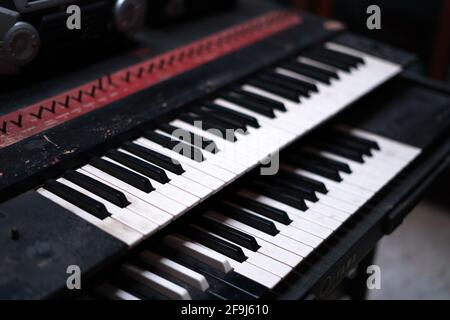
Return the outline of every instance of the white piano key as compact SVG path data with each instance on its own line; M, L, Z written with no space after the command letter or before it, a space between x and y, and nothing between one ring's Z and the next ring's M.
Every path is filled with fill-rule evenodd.
M171 183L179 188L180 188L188 192L190 192L201 199L205 198L215 192L211 189L200 184L195 181L189 179L183 175L178 175L168 172L168 175L171 180Z
M159 270L167 273L187 284L202 291L206 291L209 287L208 281L204 276L169 259L161 256L150 251L146 250L139 254L141 260Z
M294 102L268 91L249 85L244 85L242 89L279 102L283 103L288 112L280 113L277 115L278 121L283 120L290 123L297 128L297 134L301 134L303 133L317 124L327 116L331 115L319 106L315 105L313 109L311 104L314 104L316 100L314 94L309 98L301 97L300 102Z
M163 240L165 244L175 250L180 251L225 273L232 271L232 268L228 260L218 253L217 253L186 239L184 237L176 235L166 235Z
M262 158L264 156L268 154L269 150L262 152L250 147L245 140L241 142L242 138L237 142L233 143L224 139L220 139L220 138L207 131L203 131L196 127L180 120L173 120L170 124L189 131L202 136L207 139L214 140L219 150L218 155L224 156L228 159L241 163L250 167L256 165ZM256 140L256 146L259 146L258 140ZM258 137L261 132L258 128ZM262 142L264 137L264 136L260 138ZM255 145L255 141L251 141L254 145ZM265 150L265 146L260 148ZM253 152L249 152L250 149Z
M164 147L165 151L169 151L170 157L175 159L181 162L184 161L200 170L200 169L205 172L225 182L233 180L236 176L236 174L226 168L221 167L213 163L211 163L206 160L201 162L197 162L174 151ZM142 138L149 142L158 146L162 148L161 146L145 138Z
M98 294L108 299L115 300L142 300L137 297L108 283L104 283L102 284L94 287L93 290Z
M237 103L233 103L221 98L217 98L213 102L219 105L233 110L253 117L257 119L260 124L262 128L273 131L273 134L280 138L287 137L292 140L293 137L297 136L299 131L298 127L294 127L292 123L285 120L277 121L277 118L270 118L260 114L256 112L238 105ZM276 115L280 115L277 112Z
M162 184L150 178L145 177L149 179L152 185L155 190L150 193L157 193L161 197L165 199L166 203L170 203L168 210L171 210L170 212L174 213L182 211L193 206L199 202L199 198L195 197L188 193L182 190L168 184L170 183ZM102 157L103 160L108 161L118 166L125 168L134 173L143 176L143 175L136 171L131 169L124 165L112 159L106 157ZM169 208L173 208L173 212L171 209Z
M117 206L79 186L63 178L59 178L57 181L87 196L92 199L97 201L103 203L107 210L112 216L116 220L117 220L139 232L146 236L153 234L159 227L158 225L143 217L133 212L126 208L121 208Z
M251 235L259 239L262 239L274 244L300 256L305 257L310 254L313 250L313 248L303 243L294 240L281 234L279 234L272 236L238 221L223 215L214 211L208 211L205 215L210 218L222 223L238 229Z
M256 212L249 209L243 208L237 205L231 204L233 203L225 202L230 205L251 213L256 216L269 220L273 223L280 232L280 234L284 235L290 238L305 244L314 248L318 246L322 241L322 239L300 229L295 228L294 226L288 225L283 224L273 220L261 215Z
M238 273L264 286L270 289L274 288L279 282L280 282L281 278L271 273L252 264L248 263L239 263L235 262L236 264L234 267L234 272Z
M319 200L317 203L318 203L331 207L348 214L352 214L357 210L358 210L360 206L332 197L327 194L326 195L322 194L318 194L317 196ZM315 203L310 206L312 207L316 204Z
M166 226L168 224L173 220L173 216L166 212L144 201L127 191L122 189L121 191L125 194L127 198L130 203L127 208L132 211L155 223L160 227ZM85 175L95 179L100 179L104 183L112 187L116 187L115 185L101 178L106 174L96 168L89 165L87 165L77 170L77 171Z
M233 244L241 249L247 258L246 262L252 264L269 272L279 277L283 278L292 270L289 266L277 260L263 254L257 251L256 252L248 249L237 244L203 228L193 224L191 226L207 233L221 239L222 240Z
M210 252L209 254L215 254L222 257L224 259L226 259L233 268L233 271L242 275L270 289L274 287L282 278L260 267L246 261L242 262L239 262L227 257L224 255L197 242L189 240L194 244L203 249Z
M342 190L342 191L351 193L355 195L363 195L368 198L372 197L375 192L363 187L358 185L348 184L341 182L337 182L322 176L318 175L306 170L297 168L293 166L282 163L280 167L293 173L296 173L304 176L318 181L324 183L329 191L332 191L334 188Z
M262 239L256 239L260 247L257 251L265 255L283 263L293 268L297 266L303 259L303 257L286 250Z
M175 284L169 281L158 275L128 263L121 266L122 272L131 278L157 291L163 295L168 297L172 299L183 300L191 300L190 294L186 289Z
M187 168L191 167L196 169L196 175L199 170L205 175L220 181L221 181L220 185L214 188L220 188L228 182L234 179L237 176L229 172L224 170L213 165L208 165L204 163L200 163L187 158L173 151L163 147L145 138L140 138L135 141L136 143L170 157L180 162L186 170L188 172ZM199 179L199 182L204 180ZM193 172L192 169L188 171Z
M313 203L307 200L305 200L305 202L308 207L316 212L320 212L323 215L325 215L337 221L342 222L346 221L348 218L353 212L346 212L338 208L329 206L325 204L319 202Z
M102 230L125 243L129 246L134 246L143 239L143 235L137 231L118 221L110 217L102 220L68 202L65 200L42 188L41 188L36 191L45 197L59 205Z
M176 217L184 213L189 208L173 200L168 198L161 194L156 191L153 191L149 193L144 192L130 185L125 182L110 175L100 170L92 170L92 166L88 165L83 167L84 170L92 173L97 176L101 179L110 183L121 190L126 191L130 193L144 201L149 203L155 206L171 215ZM105 158L104 160L111 162Z
M222 156L223 155L219 153L215 154L210 153L206 151L202 151L206 162L210 163L232 172L237 175L241 174L247 171L247 166L243 165L238 161L238 157L235 159L231 160ZM160 130L156 130L155 132L168 137L172 137L170 135ZM181 141L176 139L172 139L176 141Z
M244 189L237 192L243 196L248 197L262 203L284 211L290 216L291 220L298 217L305 219L318 225L329 229L333 231L339 227L341 223L338 221L328 217L328 216L318 213L311 209L305 210L307 211L302 211L293 207L265 196L259 195L250 191Z
M191 207L197 204L201 199L171 184L170 182L163 184L153 179L149 178L152 184L156 191L173 200L187 207ZM113 160L109 159L109 160L117 165L122 166L135 173L139 174L139 173ZM133 157L138 159L138 157L124 150L120 149L118 150ZM150 163L143 159L139 159L143 162Z
M340 130L351 134L363 138L374 141L378 143L382 152L385 151L390 157L402 159L408 161L412 160L419 155L421 151L420 148L415 147L375 134L370 132L355 128L343 125L339 125L335 127Z

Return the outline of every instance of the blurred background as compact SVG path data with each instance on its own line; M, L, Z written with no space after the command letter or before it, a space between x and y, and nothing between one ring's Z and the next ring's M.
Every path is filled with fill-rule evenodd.
M373 290L368 293L367 299L450 299L450 169L434 185L429 192L398 229L391 235L383 239L376 250L375 263L380 266L382 275L381 290ZM443 81L450 85L450 0L397 0L393 1L339 0L279 0L287 5L291 5L301 10L306 10L317 15L343 22L350 31L399 47L417 54L420 60L414 68L416 72L436 80ZM381 30L370 30L366 28L367 6L377 4L381 10Z
M279 0L279 1L330 19L336 19L344 22L349 30L367 37L373 38L416 53L421 60L420 67L420 72L435 79L449 82L450 78L449 66L450 58L450 1L442 0L397 0L393 1L344 0ZM374 4L381 8L382 30L368 30L366 26L366 20L368 16L366 12L367 7Z

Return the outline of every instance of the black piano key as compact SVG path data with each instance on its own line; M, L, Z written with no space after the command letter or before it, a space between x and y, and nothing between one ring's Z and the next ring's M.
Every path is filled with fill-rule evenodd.
M305 52L301 54L303 56L311 59L324 64L335 68L346 72L350 72L351 70L351 65L345 62L337 60L336 58L332 58L316 53L318 52L308 51L310 52Z
M307 158L291 154L290 153L285 160L290 163L301 168L305 169L309 171L330 179L334 181L341 182L342 180L338 170L322 166L316 162L313 161Z
M178 232L186 237L203 245L228 257L241 263L247 260L247 258L244 253L240 247L197 228L190 226L183 226Z
M299 62L296 60L292 60L292 61L284 63L281 67L307 77L318 81L325 84L331 84L331 79L339 79L338 75L334 72L327 70L322 69L309 65Z
M324 183L321 182L304 176L300 174L290 172L282 169L278 173L279 176L286 180L291 180L304 185L317 192L324 194L328 193L328 191Z
M216 112L213 112L209 109L203 108L200 106L195 108L194 107L193 112L201 116L203 115L224 125L228 128L239 129L243 131L244 133L247 132L247 125L246 123L242 121L237 119L233 119Z
M188 144L184 142L180 141L181 142L175 142L170 149L171 150L183 156L192 160L200 163L204 161L206 159L205 158L201 150L194 146Z
M315 84L301 80L299 79L284 75L272 70L270 70L265 72L265 74L269 75L275 78L293 83L299 86L301 86L305 88L309 91L316 92L318 92L318 88Z
M250 226L261 231L273 236L277 235L279 232L275 225L272 221L257 216L248 212L233 206L224 203L220 203L216 208L217 211L227 216Z
M281 195L296 199L308 200L312 202L317 202L318 199L315 193L312 189L304 187L293 181L286 181L276 175L267 177L257 176L254 181L263 186L269 191L273 193L277 193Z
M201 106L196 109L195 110L196 113L206 115L214 119L227 123L227 126L238 129L242 130L244 133L248 131L247 127L248 125L246 122L238 118L232 117L228 115L216 110L212 110L206 107L202 106Z
M298 209L305 212L308 208L303 198L297 197L292 197L283 193L276 188L269 188L262 184L257 181L251 181L247 187L251 190L283 203Z
M110 150L104 155L107 157L141 174L162 184L168 183L170 181L166 174L164 170L149 163L124 153L117 150Z
M249 198L237 195L233 195L233 196L229 201L238 205L244 208L248 209L268 218L286 225L288 225L293 221L289 217L285 211L278 209Z
M365 62L363 58L352 55L351 55L337 51L323 47L317 47L312 50L313 52L327 57L336 59L340 61L348 63L351 66L355 68L359 65L361 65L365 64Z
M326 167L346 173L351 174L352 172L348 164L341 161L336 160L325 157L318 154L316 154L308 152L299 152L298 155L300 157L306 158L319 164L322 166Z
M296 92L298 96L300 96L309 97L310 95L309 90L302 85L297 84L292 81L281 78L276 75L272 75L263 73L263 74L258 75L259 78L263 80L278 86L282 88Z
M347 148L346 147L337 145L333 143L317 141L311 145L317 149L330 152L343 157L360 163L364 163L363 154L354 150Z
M230 241L248 249L256 252L260 247L254 237L243 232L205 217L202 216L195 219L195 223L201 227L222 237Z
M337 136L332 136L328 137L327 138L328 141L348 148L361 153L369 157L373 156L372 155L371 148L366 145L363 145L359 143Z
M147 131L142 135L146 138L156 143L181 155L197 162L201 162L205 160L202 152L197 148L181 141L175 141L168 137L158 133L151 131Z
M226 274L190 256L159 243L160 244L151 249L159 254L168 258L184 266L205 276L210 286L210 290L230 300L251 300L259 298L268 290L264 287L252 280L239 275L232 271Z
M153 191L154 189L149 179L124 168L108 161L98 158L92 158L89 164L106 173L134 187L144 192L149 193Z
M234 95L229 94L231 93L226 93L220 97L243 108L248 109L266 117L271 118L275 118L275 116L274 109L258 103L241 96L242 97L237 97Z
M112 276L110 281L112 285L129 293L133 295L142 300L166 300L169 298L149 287L125 275L119 273Z
M237 97L242 96L250 100L254 100L256 102L267 106L267 107L281 111L286 111L286 107L285 106L282 102L268 98L269 97L262 96L255 93L244 90L238 87L235 87L230 93L239 96Z
M228 117L235 119L239 119L239 120L244 122L249 126L253 127L254 128L260 128L260 126L257 119L253 117L246 114L241 113L231 109L226 108L210 102L204 103L204 107L209 109L213 112L216 112Z
M160 130L178 138L179 139L194 146L210 152L214 154L218 152L219 150L215 142L211 140L194 133L190 131L186 130L167 124L162 124L159 128ZM180 135L176 135L176 133L180 132Z
M76 171L70 170L64 173L63 177L68 180L87 190L108 201L122 208L127 207L130 203L127 199L124 193L101 182L97 180Z
M347 133L346 133L339 131L335 130L334 129L333 134L349 141L352 141L359 144L364 145L371 149L380 150L380 148L377 142L375 141L364 138Z
M192 112L194 114L200 118L209 122L212 124L216 124L219 125L224 128L228 129L232 129L233 131L239 129L245 132L246 132L246 126L242 126L241 123L218 116L213 113L194 109Z
M314 190L296 181L286 180L281 177L277 176L269 177L268 182L273 183L275 186L270 187L273 189L276 188L276 190L292 197L300 197L306 200L313 202L317 202L318 200L317 196Z
M53 180L44 183L44 188L49 191L63 199L84 210L85 211L102 220L112 215L107 211L107 210L104 204L89 197L80 192L69 187L63 184Z
M183 113L178 116L179 119L196 127L196 123L201 123L201 129L205 131L207 130L211 130L210 132L221 138L231 142L236 142L237 139L232 128L228 128L222 123L203 117L204 118L191 114Z
M153 150L149 149L137 144L131 142L127 142L121 146L121 148L139 157L157 165L175 174L180 175L185 172L180 163L177 161L159 153Z
M297 103L301 102L300 101L300 97L298 93L298 92L295 91L284 87L279 86L276 82L265 80L267 79L255 78L257 79L252 79L248 81L248 84L279 96Z
M170 138L164 135L162 135L153 131L147 130L145 132L144 130L143 136L147 139L165 148L170 148L173 146L173 142L176 142Z

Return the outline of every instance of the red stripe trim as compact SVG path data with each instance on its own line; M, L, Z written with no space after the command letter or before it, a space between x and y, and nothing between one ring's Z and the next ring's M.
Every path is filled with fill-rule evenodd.
M0 116L0 148L8 146L36 134L92 111L106 106L116 101L152 86L160 82L193 69L225 55L240 49L288 28L301 23L300 17L293 13L282 11L275 11L262 16L176 49L101 78L32 105L27 106L9 114Z

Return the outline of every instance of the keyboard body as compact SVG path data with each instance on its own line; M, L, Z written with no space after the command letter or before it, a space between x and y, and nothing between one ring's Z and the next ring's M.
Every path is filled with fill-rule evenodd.
M383 235L393 231L426 188L448 163L450 108L449 92L435 84L418 79L405 71L414 61L414 56L346 32L327 29L325 21L308 14L278 13L266 23L258 22L255 27L263 30L265 37L259 38L245 32L248 22L280 9L261 2L241 6L237 11L162 32L148 30L143 34L140 47L93 64L89 67L63 74L46 76L43 68L41 81L12 81L0 96L0 124L3 134L0 138L0 212L2 233L9 236L2 239L1 261L8 261L0 267L0 297L14 299L26 298L36 299L75 296L80 293L66 290L67 266L77 264L83 272L83 283L88 287L99 280L99 271L105 274L112 272L132 255L181 225L195 213L210 207L247 178L256 167L257 162L240 170L237 164L244 165L243 160L236 162L234 177L165 224L167 228L139 241L119 239L36 192L48 179L56 179L68 171L85 166L88 161L141 136L143 127L155 128L168 123L200 101L219 99L217 94L250 80L262 70L275 69L318 44L365 54L366 61L387 68L387 72L365 89L362 85L353 95L332 96L343 105L317 117L311 112L305 126L295 124L288 118L272 126L282 132L283 126L290 126L283 144L273 144L268 154L276 150L278 146L285 148L295 141L302 141L326 126L342 123L421 150L382 189L309 255L281 282L263 295L279 299L326 298L342 279L370 250ZM207 41L229 41L227 49L215 50ZM146 79L142 67L159 69L154 78ZM116 86L132 92L113 91L120 96L107 96L103 93ZM66 119L58 113L60 109L74 110ZM180 60L193 56L191 64L172 58L176 52ZM96 177L94 168L86 173ZM223 34L221 30L228 30L231 35Z

